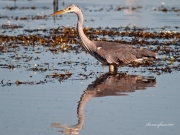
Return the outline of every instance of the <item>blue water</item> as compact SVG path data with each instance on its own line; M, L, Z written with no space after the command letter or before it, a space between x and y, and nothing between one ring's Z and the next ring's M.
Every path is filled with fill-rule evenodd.
M75 55L73 52L67 53L52 54L43 47L39 47L42 53L36 55L32 50L26 51L22 49L17 52L19 56L24 55L32 56L33 60L29 62L25 63L22 59L16 62L8 57L17 53L0 53L0 64L8 63L12 62L16 64L19 63L26 66L13 69L0 68L0 79L5 84L8 82L13 83L11 86L0 84L0 135L35 135L64 134L58 131L66 131L62 128L54 128L51 124L56 123L66 124L69 128L78 123L77 107L81 97L90 84L103 74L108 73L108 67L104 67L97 63L95 59L88 54L83 53ZM144 90L137 90L133 92L125 92L126 96L117 96L108 95L97 98L97 93L90 93L87 97L89 101L85 102L84 111L83 109L84 117L83 127L77 133L91 135L96 134L100 135L119 134L138 134L153 134L174 135L179 133L180 117L180 105L178 101L180 94L179 90L180 86L179 82L180 76L180 72L176 71L159 75L148 71L144 73L140 72L142 68L132 68L122 67L118 71L127 71L131 75L155 76L156 80L156 84L152 87L148 87ZM163 2L159 0L145 1L141 0L111 1L92 1L78 0L74 1L68 0L64 5L59 0L59 10L73 3L81 7L85 16L85 26L96 28L100 26L103 27L121 27L131 26L154 28L162 28L168 25L167 29L176 30L175 26L179 26L180 19L179 16L180 12L166 12L154 11L153 9L161 6ZM76 26L77 18L75 14L66 14L56 20L49 16L53 11L53 5L52 1L46 1L42 0L34 1L26 1L16 1L16 6L21 7L28 7L37 6L36 10L27 10L19 9L13 10L3 9L7 6L14 6L14 1L0 1L0 16L9 16L9 19L5 18L0 18L0 25L9 23L14 24L23 24L23 28L12 30L7 30L3 33L4 30L0 29L0 34L14 35L23 34L23 29L50 28L55 28L59 26ZM61 82L56 79L51 79L54 81L38 85L30 85L26 84L18 86L15 85L16 80L23 81L31 81L38 82L45 79L46 75L52 74L53 70L45 72L26 71L31 68L36 64L42 65L48 61L51 69L56 68L61 70L57 73L62 73L66 70L73 73L71 77ZM17 20L11 19L11 16L17 16L21 17L39 14L48 15L48 19L36 20ZM116 6L141 6L143 7L135 11L129 10L116 11ZM164 6L171 7L176 7L180 8L180 2L177 0L164 0ZM160 126L158 129L157 126L146 126L147 123L156 124L162 123L165 124L173 124L173 126ZM69 65L58 65L58 63L66 61L79 62L75 67L75 64ZM87 75L93 72L95 74L85 79L79 74L85 74ZM80 64L87 61L90 63L86 66L87 72L84 71L85 66ZM34 60L38 55L39 60ZM49 7L46 10L41 7ZM102 8L102 11L95 11ZM110 9L112 4L112 9Z

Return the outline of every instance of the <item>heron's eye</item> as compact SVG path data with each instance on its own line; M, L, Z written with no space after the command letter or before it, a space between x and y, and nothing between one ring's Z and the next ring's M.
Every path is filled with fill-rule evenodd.
M71 8L68 8L68 10L71 10Z

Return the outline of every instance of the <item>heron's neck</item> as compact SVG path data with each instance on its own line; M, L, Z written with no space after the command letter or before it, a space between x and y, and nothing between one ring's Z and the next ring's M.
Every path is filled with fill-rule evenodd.
M83 23L84 19L83 21L83 15L80 9L77 14L78 18L77 29L79 35L83 43L84 48L91 54L92 54L94 47L94 45L92 41L88 39L86 35L84 34L83 27Z

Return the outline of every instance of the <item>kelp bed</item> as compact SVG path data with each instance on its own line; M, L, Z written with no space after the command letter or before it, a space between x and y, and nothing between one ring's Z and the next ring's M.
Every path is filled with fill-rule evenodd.
M37 82L31 81L19 81L13 82L1 80L1 84L4 86L14 84L18 85L25 84L43 84L49 82L54 82L51 80L47 80L47 78L51 78L59 80L60 82L69 78L75 71L72 72L67 69L63 71L60 67L66 66L70 67L73 66L82 65L83 72L79 73L80 79L86 79L89 77L95 76L98 72L90 70L90 73L86 73L87 69L85 68L93 64L87 60L79 62L80 61L72 61L68 60L60 61L54 64L60 66L55 68L50 68L50 62L43 63L39 63L38 60L42 58L38 57L35 57L34 54L43 54L51 52L55 55L59 55L62 53L72 53L75 55L79 54L85 51L81 44L82 44L75 27L70 27L60 26L57 28L50 28L24 29L24 24L15 24L9 23L7 24L2 24L0 28L0 68L8 69L12 70L16 68L21 68L25 67L27 71L39 72L43 73L49 71L52 73L47 75L46 75L44 80L38 81ZM142 63L131 63L123 66L132 68L141 67L141 72L152 72L158 75L165 73L177 72L180 71L180 34L178 26L173 28L172 27L152 28L142 28L135 26L127 26L125 27L117 27L111 28L107 27L103 28L103 27L94 28L88 27L84 27L84 31L88 38L92 40L101 40L111 42L115 42L123 44L128 44L137 47L144 48L148 49L157 53L158 58L154 61L145 61ZM23 17L15 17L1 16L1 19L5 19L10 18L14 20L23 20L34 19L43 19L47 20L51 17L42 13L42 15ZM179 8L167 8L163 6L154 9L154 11L172 12L179 13ZM138 10L142 8L140 5L136 7L117 7L113 10L120 11L125 9ZM4 7L4 9L13 10L22 10L29 9L33 10L38 9L35 7L30 7L22 8L15 7L14 9L9 7ZM19 28L23 32L19 34L21 32L16 33ZM35 65L31 61L37 61ZM100 9L99 12L105 9ZM72 79L79 79L79 77L75 77L77 78ZM49 7L42 7L47 9ZM61 19L58 16L57 19Z

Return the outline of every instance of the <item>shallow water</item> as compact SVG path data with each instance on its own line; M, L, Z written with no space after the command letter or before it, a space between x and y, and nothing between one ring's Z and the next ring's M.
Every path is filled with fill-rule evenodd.
M179 90L180 86L179 82L180 76L179 70L172 69L171 73L165 72L157 72L147 69L150 67L136 67L136 68L125 66L118 70L123 72L118 76L105 75L108 71L108 67L103 66L88 54L83 51L77 54L75 50L67 52L57 52L49 51L50 46L44 46L38 43L34 47L32 46L18 44L19 48L17 48L13 51L0 52L0 122L0 135L39 134L81 134L104 134L156 134L173 135L179 133L180 117L179 119L180 110L178 101L180 94ZM92 28L103 27L131 27L146 28L158 32L162 30L179 31L180 12L168 11L166 12L154 10L162 6L162 1L158 0L147 1L135 0L127 0L123 2L115 0L111 1L90 1L80 0L72 1L70 0L64 3L59 0L59 9L65 8L68 5L74 3L82 8L86 20L84 25ZM24 29L29 29L56 28L60 26L76 26L77 19L75 14L67 14L62 17L53 18L49 15L54 12L52 1L30 1L1 1L0 10L0 25L11 24L17 24L23 27L16 29L0 28L0 35L31 35L31 33L25 32ZM166 0L163 5L168 9L175 7L180 8L180 4L178 0ZM118 11L116 10L118 6L126 7L130 8L140 6L142 7L134 10L129 9L125 9ZM148 39L151 40L157 40L162 42L172 40L180 42L180 38L174 39ZM47 16L42 19L33 19L28 16ZM30 18L25 20L15 20L15 16ZM49 33L44 33L40 31L34 33L36 34L48 35ZM171 44L172 48L175 47L179 48L179 44ZM13 7L15 6L19 7L10 11L9 7ZM179 65L178 60L170 65ZM30 7L30 9L22 9L22 7ZM1 46L6 45L5 42L1 42ZM7 67L7 65L14 65L15 67ZM53 78L54 73L59 74ZM35 9L31 9L32 7L36 7ZM129 40L128 36L125 40ZM124 74L128 71L128 75ZM143 80L141 76L145 76ZM107 36L107 38L114 38Z

